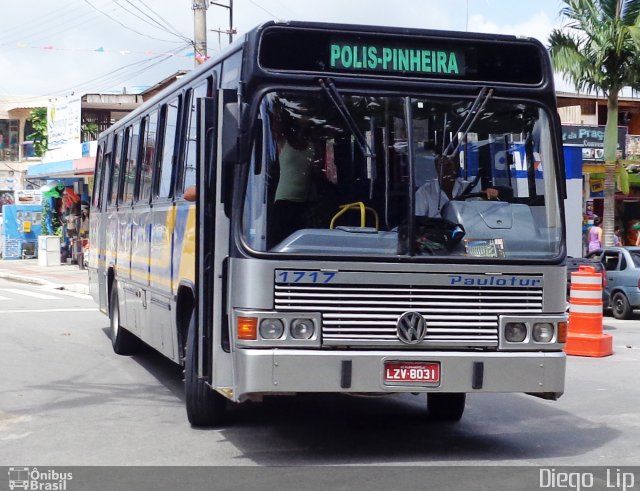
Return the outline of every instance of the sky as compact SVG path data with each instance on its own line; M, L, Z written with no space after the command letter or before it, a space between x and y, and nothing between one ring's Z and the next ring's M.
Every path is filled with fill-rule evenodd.
M193 37L193 19L192 0L0 0L0 96L60 96L89 93L137 93L180 70L192 69L195 63L190 42ZM272 20L299 20L410 27L521 35L534 37L546 44L552 28L561 26L562 0L246 0L233 0L233 26L240 35L261 22ZM208 54L213 57L228 44L228 36L213 31L227 29L229 24L229 9L211 4L207 12ZM563 83L557 78L557 89L566 90L570 87L559 87ZM229 0L215 0L219 4L229 5Z

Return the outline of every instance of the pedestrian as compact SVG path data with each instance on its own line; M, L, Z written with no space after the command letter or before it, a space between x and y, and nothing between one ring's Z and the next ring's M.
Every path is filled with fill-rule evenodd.
M616 226L614 229L613 242L613 246L622 246L623 244L621 237L621 230L619 226Z
M601 227L601 220L598 216L594 219L594 223L592 227L590 227L587 233L587 253L593 252L602 248L602 242L603 231Z

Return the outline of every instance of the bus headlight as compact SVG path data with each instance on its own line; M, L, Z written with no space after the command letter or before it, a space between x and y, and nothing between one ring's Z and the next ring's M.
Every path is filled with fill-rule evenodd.
M520 342L524 341L527 335L527 328L525 324L520 322L510 322L505 325L504 335L506 340L510 342Z
M297 339L310 339L314 335L315 329L314 322L310 319L306 319L302 318L300 319L294 319L291 323L290 327L290 331L292 338Z
M284 325L283 321L277 318L266 318L261 320L259 327L259 331L261 338L271 340L277 339L281 338L284 332Z
M534 341L539 342L548 343L553 339L554 333L554 328L553 324L549 323L537 323L533 325L532 334Z

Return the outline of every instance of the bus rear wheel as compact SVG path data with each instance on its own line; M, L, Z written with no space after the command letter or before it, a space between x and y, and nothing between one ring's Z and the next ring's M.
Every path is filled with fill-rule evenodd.
M109 305L110 315L110 327L109 332L114 352L120 355L132 355L138 352L142 343L140 339L120 325L119 314L119 305L117 289L117 284L115 281L112 286Z
M427 408L429 413L432 418L441 421L458 422L461 418L465 409L466 397L466 393L434 393L427 393Z
M197 350L197 327L195 321L195 314L192 314L189 325L186 347L185 366L185 392L186 408L188 419L191 425L197 427L208 427L220 425L223 421L226 408L226 399L221 395L215 391L203 380L198 377Z

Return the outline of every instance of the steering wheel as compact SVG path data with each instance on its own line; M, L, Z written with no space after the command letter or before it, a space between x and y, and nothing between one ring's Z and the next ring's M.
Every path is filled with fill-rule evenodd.
M452 199L454 201L466 201L467 199L476 198L484 198L488 200L490 200L485 192L474 192L470 193L465 193L457 196ZM491 200L500 201L501 201L499 194L498 196Z

